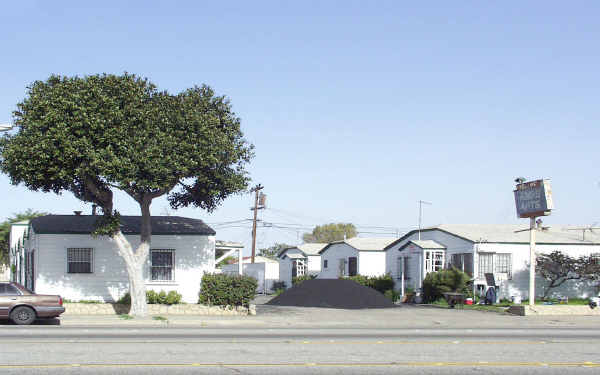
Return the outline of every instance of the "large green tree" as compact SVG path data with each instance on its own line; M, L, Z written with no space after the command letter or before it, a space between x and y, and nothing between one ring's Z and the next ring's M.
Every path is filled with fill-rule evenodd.
M0 224L0 264L8 264L10 247L10 235L11 225L17 222L28 220L40 216L47 215L47 213L35 211L31 209L27 209L26 211L19 213L14 214Z
M338 241L354 237L357 235L356 227L350 223L332 223L316 226L311 233L304 233L303 238L304 242L309 243L329 243L334 241Z
M9 176L13 184L23 184L32 190L59 194L69 190L79 199L99 205L104 213L93 234L108 236L114 240L127 268L132 302L131 314L141 316L146 314L144 279L142 269L148 257L152 233L150 207L153 200L166 195L172 208L193 206L212 211L228 196L246 190L249 180L245 167L253 155L253 147L244 139L239 119L233 112L229 102L224 96L217 96L209 86L195 86L176 94L160 91L149 80L126 73L122 75L94 75L82 77L69 77L54 75L45 81L37 81L30 85L26 96L14 113L14 122L18 130L15 134L5 135L0 142L0 169ZM141 215L140 244L135 250L119 229L119 212L114 208L113 189L124 191L139 204Z

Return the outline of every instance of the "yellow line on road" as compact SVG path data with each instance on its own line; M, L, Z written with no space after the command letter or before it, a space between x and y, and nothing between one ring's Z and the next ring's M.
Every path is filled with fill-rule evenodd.
M136 368L149 367L153 368L180 367L287 367L595 367L600 367L600 363L592 362L491 362L484 361L476 362L441 362L400 362L378 363L165 363L113 364L49 364L27 365L0 365L0 369L40 369L71 368L75 367L82 368Z

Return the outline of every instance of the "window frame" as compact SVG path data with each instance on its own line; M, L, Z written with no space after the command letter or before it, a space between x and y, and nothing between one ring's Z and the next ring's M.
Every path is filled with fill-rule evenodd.
M94 248L90 247L68 247L66 253L66 274L78 275L95 274L95 265L94 252L95 254ZM75 251L78 250L88 250L90 254L89 256L90 272L74 272L70 271L70 266L69 268L70 263L88 263L86 260L85 262L79 261L69 261L69 251Z
M171 283L176 282L176 249L151 249L149 256L149 273L148 278L150 283ZM158 267L167 268L169 267L165 266L153 266L153 259L152 254L155 252L161 252L165 253L167 252L171 253L171 279L165 280L157 279L153 279L153 267L160 268Z
M503 273L507 274L508 278L511 279L512 277L512 253L495 253L494 256L493 269L495 274L498 273ZM503 258L508 258L501 261L500 260Z

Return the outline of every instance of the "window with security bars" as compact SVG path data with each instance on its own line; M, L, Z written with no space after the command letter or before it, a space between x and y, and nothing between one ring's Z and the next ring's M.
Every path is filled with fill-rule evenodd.
M174 261L175 251L173 250L159 249L161 250L151 250L151 281L174 281Z
M492 273L494 272L493 263L493 258L494 254L492 253L480 253L478 258L479 258L478 264L479 266L478 268L479 278L484 279L486 273Z
M510 279L512 270L512 261L510 253L496 253L494 261L494 273L506 273Z
M93 250L90 248L68 248L67 251L67 273L92 273L93 267L92 260L93 262Z

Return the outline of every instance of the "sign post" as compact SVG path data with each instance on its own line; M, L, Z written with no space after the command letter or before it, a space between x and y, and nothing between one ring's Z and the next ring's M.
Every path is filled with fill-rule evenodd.
M554 207L552 197L552 192L549 180L535 180L537 181L523 182L518 183L514 192L515 202L517 210L517 216L520 218L530 218L530 263L529 286L529 305L534 307L535 301L535 267L536 263L535 246L536 217L550 215L551 211Z

